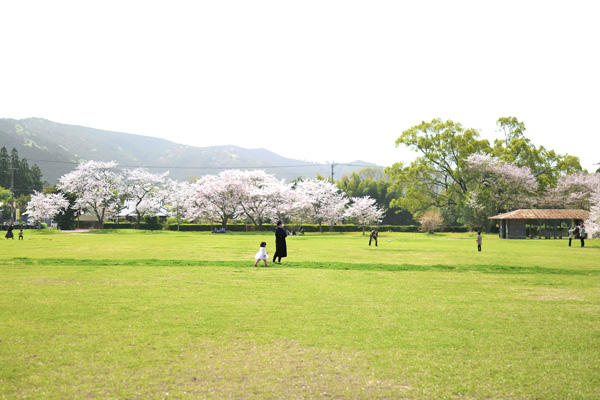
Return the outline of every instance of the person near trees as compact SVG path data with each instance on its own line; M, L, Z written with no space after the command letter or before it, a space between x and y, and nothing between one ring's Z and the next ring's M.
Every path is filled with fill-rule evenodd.
M477 248L480 253L482 249L482 236L481 231L478 231L476 240L477 244Z
M579 228L579 236L581 243L581 248L584 248L585 244L585 241L584 243L586 236L585 227L583 223L582 223Z
M23 235L23 229L20 229L18 236L18 240L24 240Z
M369 241L369 246L371 246L372 240L373 242L374 240L376 248L378 245L378 231L377 229L373 229L370 234Z
M287 234L282 221L278 221L277 226L275 231L276 245L276 250L273 257L273 263L281 264L281 258L287 257L287 251L286 238Z
M577 227L573 226L568 230L568 237L569 241L568 243L568 247L571 247L572 243L572 240L575 234L575 230L576 228Z
M8 226L7 233L5 236L6 239L13 239L14 241L14 236L13 231L14 227L12 224Z

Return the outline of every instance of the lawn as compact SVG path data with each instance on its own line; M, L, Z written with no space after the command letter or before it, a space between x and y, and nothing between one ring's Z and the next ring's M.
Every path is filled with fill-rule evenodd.
M492 235L484 236L483 253L477 253L474 234L381 234L378 248L368 246L368 239L358 234L318 234L288 238L289 256L281 267L251 268L260 241L265 240L270 255L275 247L272 233L214 235L194 232L140 232L126 231L72 235L47 232L27 232L24 242L0 240L2 254L0 294L0 398L223 399L356 398L461 399L600 399L600 241L588 241L586 249L568 248L566 240L501 240Z

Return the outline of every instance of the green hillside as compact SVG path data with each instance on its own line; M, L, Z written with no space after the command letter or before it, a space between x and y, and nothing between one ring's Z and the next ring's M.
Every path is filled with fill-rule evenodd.
M286 158L265 149L246 149L235 146L194 147L182 145L161 139L125 133L109 131L74 125L62 124L39 118L18 119L0 119L0 146L4 146L8 149L16 148L21 156L40 166L47 181L53 184L63 174L73 169L78 162L85 160L115 160L122 166L143 166L155 172L170 171L171 178L182 179L218 172L223 167L256 168L263 168L281 178L289 180L299 176L314 177L318 173L328 176L330 172L330 166L320 166L313 163ZM359 166L337 166L335 172L337 177L363 168ZM351 164L375 165L357 161Z

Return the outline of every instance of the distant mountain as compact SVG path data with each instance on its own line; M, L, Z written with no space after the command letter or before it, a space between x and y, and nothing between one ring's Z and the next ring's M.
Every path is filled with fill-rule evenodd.
M216 173L225 168L233 167L242 169L263 168L267 171L289 181L300 176L312 178L319 174L330 177L331 166L286 158L265 149L247 149L235 146L194 147L178 144L167 140L132 134L102 130L81 126L62 124L38 118L18 119L0 119L0 147L4 146L10 151L13 147L18 150L20 157L28 159L30 165L37 164L44 173L44 178L51 184L56 183L59 177L76 167L77 163L86 160L115 161L124 167L145 167L154 172L170 171L170 177L181 180L203 175ZM343 165L335 165L335 178L368 167L378 167L374 164L360 161L353 161Z

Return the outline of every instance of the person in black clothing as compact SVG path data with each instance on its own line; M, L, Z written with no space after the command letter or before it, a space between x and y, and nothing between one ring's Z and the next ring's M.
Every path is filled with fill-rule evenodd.
M12 224L8 227L7 232L7 234L5 236L6 239L13 239L14 241L14 237L13 230L14 228Z
M371 230L369 242L369 246L371 246L372 239L373 240L374 240L376 248L378 245L378 241L377 243L378 237L378 230L376 229L375 228L372 232Z
M287 233L283 227L282 221L278 221L277 226L275 231L276 243L276 249L273 258L273 263L281 264L281 258L287 257L287 250L286 239ZM278 259L278 261L275 260Z

